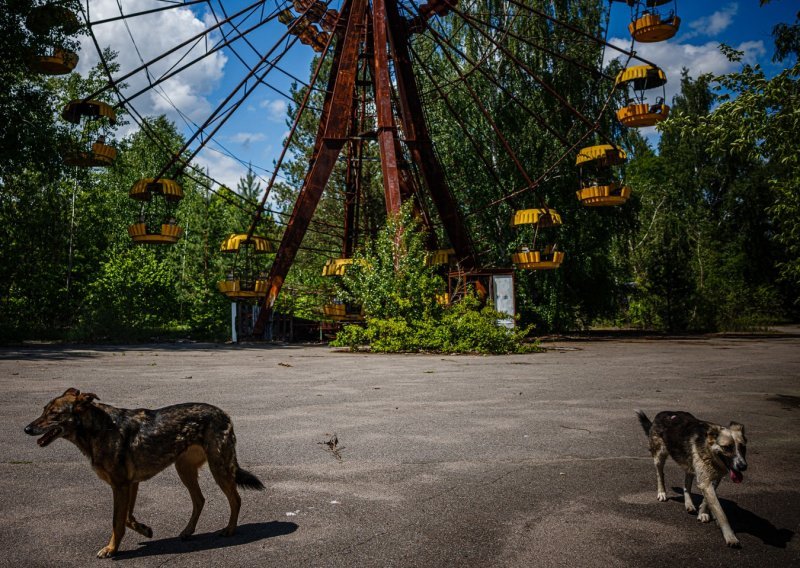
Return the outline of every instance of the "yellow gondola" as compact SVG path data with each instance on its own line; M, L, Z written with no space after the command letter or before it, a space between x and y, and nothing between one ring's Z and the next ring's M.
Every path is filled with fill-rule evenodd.
M580 167L580 188L576 193L578 199L583 205L595 207L604 206L614 206L624 204L631 195L630 187L623 185L617 181L611 168L624 164L627 158L626 152L615 146L606 144L589 147L581 149L576 160L576 165Z
M232 234L221 243L220 252L227 254L236 255L236 261L225 279L217 282L218 291L233 300L251 300L264 297L268 289L267 271L257 265L256 255L262 255L274 252L269 240L264 237L253 235L248 238L248 234Z
M142 222L134 223L128 227L128 234L135 243L140 244L174 244L179 241L183 233L183 229L172 222L161 224L159 232L150 232L146 223Z
M607 185L588 186L581 189L576 192L578 198L584 206L612 206L624 204L629 198L631 194L631 187L615 183Z
M139 221L129 226L128 231L129 235L134 242L140 244L173 244L179 241L183 233L183 229L178 226L173 214L176 205L183 197L182 187L174 180L146 178L138 181L134 184L129 193L129 197L142 202L142 208L140 214ZM166 205L165 219L161 223L146 222L153 197L163 198Z
M64 108L61 115L64 120L74 124L79 124L83 118L93 118L91 119L103 118L107 119L111 124L116 124L116 114L113 107L107 103L97 100L79 100L71 100Z
M63 153L63 160L65 164L73 166L84 167L103 167L111 165L116 158L117 154L117 150L113 147L105 144L105 138L101 137L91 145L91 149L87 151L83 151L77 148L71 148Z
M644 15L629 24L629 30L633 38L637 41L643 43L653 43L667 41L676 35L679 29L681 21L676 14L663 19L661 15L653 13L649 13Z
M353 264L354 259L350 258L339 258L335 259L329 259L323 267L322 274L324 276L342 276L349 265Z
M235 279L217 281L218 291L233 300L252 300L262 298L266 295L268 288L268 279L258 279L254 281L251 288L245 280Z
M332 303L323 305L323 315L327 318L339 322L353 322L362 321L365 315L362 307L354 304L340 303Z
M628 92L628 104L617 111L617 117L623 125L630 127L641 127L652 126L668 118L670 107L665 102L665 93L651 104L646 101L644 91L652 90L659 87L663 89L667 82L666 76L662 70L650 65L628 67L618 74L615 84L617 88L621 87L632 90L634 95L632 100Z
M60 75L67 74L73 71L77 65L79 58L78 54L71 51L60 49L52 49L40 55L33 55L27 61L28 67L34 72L45 75Z
M516 211L512 219L511 226L518 227L524 225L532 225L535 229L532 245L522 245L512 256L512 262L517 269L528 270L549 270L559 268L564 259L565 255L563 251L557 251L557 244L549 244L543 247L537 247L537 240L539 229L561 226L562 222L561 216L555 210L547 208L538 208Z
M77 32L80 27L80 23L75 13L65 6L53 3L50 3L39 6L33 7L28 13L26 17L26 27L31 31L37 34L44 34L57 29L67 35L71 35Z
M448 249L441 249L429 252L426 258L426 265L431 266L449 265L456 251L452 248Z
M338 322L353 321L361 321L364 317L363 306L339 301L334 298L332 303L325 304L323 307L323 315L327 318ZM322 271L322 275L328 277L340 277L344 275L348 267L354 263L356 259L350 258L337 258L326 261Z
M541 228L557 226L562 224L561 216L554 209L536 208L516 211L511 223L512 227L529 224L536 225Z
M521 249L512 255L512 261L516 268L527 270L549 270L556 269L560 267L565 257L565 252L555 250L555 245L549 245L540 250L535 250Z
M651 43L669 40L676 35L680 27L681 20L677 14L676 0L640 0L636 2L627 2L635 9L632 21L629 25L629 31L634 40L643 43Z
M68 165L84 167L107 167L116 159L117 150L106 143L106 134L116 122L116 114L112 106L102 101L94 100L74 100L65 105L61 115L64 120L73 124L78 125L87 121L99 121L100 126L89 129L84 128L78 136L77 141L62 151L63 160ZM96 132L98 128L101 132L91 144L89 138L89 132Z
M581 166L592 163L600 167L606 167L624 164L627 159L627 155L623 149L607 144L587 147L580 150L576 160L576 165Z
M274 252L272 245L269 240L264 237L254 235L248 238L246 234L231 234L228 238L223 241L219 250L224 253L233 253L238 252L247 246L251 246L256 254L262 254Z

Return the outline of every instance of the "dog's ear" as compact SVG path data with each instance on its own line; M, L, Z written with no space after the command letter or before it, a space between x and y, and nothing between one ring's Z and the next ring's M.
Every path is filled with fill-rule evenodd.
M743 424L731 421L729 425L729 429L732 430L736 431L740 431L742 435L745 435L745 428Z
M80 393L76 396L75 408L76 411L83 411L90 405L93 400L98 399L97 395L93 393L82 393L78 392Z
M70 395L76 397L80 396L80 392L78 389L70 387L61 395L63 396Z

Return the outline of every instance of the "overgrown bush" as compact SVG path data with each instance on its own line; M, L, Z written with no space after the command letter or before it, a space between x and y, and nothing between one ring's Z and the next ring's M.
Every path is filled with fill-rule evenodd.
M530 328L510 330L499 325L498 320L508 317L485 305L473 294L446 308L436 301L436 295L444 292L444 282L426 262L425 235L407 207L398 217L390 220L377 237L347 270L340 287L340 296L349 301L363 306L366 317L365 325L347 325L331 345L347 347L354 351L368 347L373 352L516 353L536 350L535 345L522 343Z

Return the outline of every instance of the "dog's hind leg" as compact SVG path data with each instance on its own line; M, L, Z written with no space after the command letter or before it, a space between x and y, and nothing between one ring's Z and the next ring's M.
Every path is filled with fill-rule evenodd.
M127 515L129 510L130 484L118 485L112 485L113 493L113 522L112 535L107 546L98 551L97 558L107 558L113 555L118 549L125 532Z
M189 522L180 534L180 539L188 539L195 531L197 522L202 511L205 501L198 482L198 471L205 461L206 458L205 453L202 449L196 446L192 446L185 452L176 459L175 467L181 480L188 490L192 501L193 510Z
M128 512L126 522L127 527L148 538L152 538L153 534L152 529L136 520L133 513L138 492L139 483L132 483L131 486L129 499Z
M209 468L216 482L226 496L228 500L230 508L230 515L229 522L225 529L219 534L222 536L232 536L236 530L241 503L241 499L236 486L235 477L236 466L234 460L226 462L219 460L218 456L215 457L209 456Z
M654 460L657 473L657 499L661 502L666 502L667 498L664 480L664 465L668 455L666 448L660 446L654 454Z
M683 491L684 500L685 508L688 513L693 513L697 511L693 503L691 494L691 490L693 482L694 476L693 474L687 472L685 475Z

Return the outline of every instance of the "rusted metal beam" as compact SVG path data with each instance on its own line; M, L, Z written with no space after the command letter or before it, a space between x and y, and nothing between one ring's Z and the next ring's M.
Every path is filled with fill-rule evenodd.
M447 185L443 170L436 156L424 117L419 91L412 69L408 48L408 31L405 19L400 16L396 0L379 0L385 4L391 52L393 57L403 130L406 144L413 160L418 166L423 179L441 219L443 226L459 260L466 269L478 265L471 239L455 199Z
M397 132L392 109L391 88L389 70L386 7L385 0L373 0L372 29L373 36L375 99L378 133L378 139L387 214L393 215L398 213L402 204L398 166L398 158L396 142Z
M367 6L367 0L347 0L342 8L342 14L347 13L345 34L337 41L334 63L331 72L332 91L326 98L311 165L297 199L277 252L268 277L269 285L268 291L261 304L261 310L253 332L257 336L262 335L276 300L302 241L329 178L347 138L354 97L354 91L357 74L358 51L363 29L363 16Z

